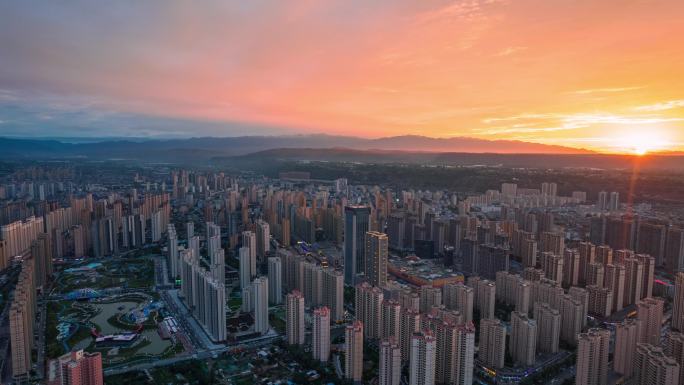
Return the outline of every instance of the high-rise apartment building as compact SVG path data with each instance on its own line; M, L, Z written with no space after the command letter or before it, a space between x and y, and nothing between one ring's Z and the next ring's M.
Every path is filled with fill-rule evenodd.
M680 228L669 228L667 231L664 255L665 266L668 271L673 274L677 272L684 272L684 229Z
M582 304L583 309L582 322L582 327L585 327L587 323L587 318L589 306L589 295L587 290L583 288L575 287L571 287L568 291L568 295Z
M605 277L603 286L613 292L613 307L612 309L614 313L622 310L624 301L623 301L625 281L625 268L623 265L615 264L609 264L605 266Z
M355 313L356 319L363 322L364 328L365 336L369 338L376 339L382 338L382 304L384 297L384 293L380 288L371 286L365 282L356 286L355 293Z
M461 324L457 321L451 320L443 320L440 322L436 322L434 329L436 344L436 361L435 370L437 383L452 384L471 384L473 371L475 330L473 324Z
M610 331L603 329L590 329L587 333L581 333L578 337L577 359L576 370L576 385L607 385L608 365L610 338Z
M515 311L511 313L511 335L509 348L509 352L512 358L515 363L527 366L533 365L535 361L537 332L537 323L533 320L528 318L526 314L519 313Z
M488 368L496 370L504 367L506 343L506 326L500 319L482 319L480 322L479 357L479 358Z
M77 351L73 351L49 362L46 372L47 385L103 385L103 372L101 355L99 352L91 353L86 353L82 350Z
M614 365L614 371L628 378L631 376L633 370L634 354L639 338L639 321L634 319L626 319L621 323L616 325L615 336Z
M673 300L672 317L672 328L677 331L684 332L684 272L679 272L675 277L675 292Z
M628 306L637 303L641 297L643 280L643 273L644 267L643 262L635 258L629 258L624 261L625 269L625 283L623 299L623 306Z
M399 340L400 330L401 307L398 301L390 299L385 299L382 303L382 312L381 316L383 324L382 327L382 338L386 339L393 337Z
M637 319L640 323L639 328L639 343L647 343L654 346L660 345L664 304L664 300L660 298L646 298L637 303Z
M495 310L495 305L496 287L495 283L487 280L481 280L477 282L477 286L476 290L477 294L477 308L480 313L481 319L487 319L494 318Z
M293 345L303 345L305 341L305 320L304 309L305 307L303 294L297 290L295 290L286 295L286 333L288 344Z
M638 343L634 355L633 382L639 384L677 385L679 383L680 371L680 367L676 360L666 355L662 348L652 345L644 343Z
M365 263L365 273L371 285L379 287L385 287L387 283L388 246L388 238L386 234L375 231L368 231L365 235L365 255L364 259Z
M563 278L564 264L564 260L561 255L550 252L543 252L541 255L541 267L544 272L546 278L554 281L560 284Z
M542 254L547 252L558 256L562 256L564 252L565 246L565 235L561 233L549 232L548 231L541 234L541 240L540 245Z
M577 336L582 330L584 322L583 304L569 295L564 295L561 299L560 306L561 328L560 339L570 345L574 346L577 342Z
M248 254L249 252L250 270L252 280L258 276L257 268L257 238L255 233L250 231L243 231L242 234L242 247L247 249Z
M312 348L313 358L321 362L326 362L329 360L330 352L330 309L324 306L320 308L314 309L313 314L312 343Z
M282 263L280 257L268 257L268 271L269 293L269 304L282 304Z
M674 359L679 365L679 383L680 385L684 384L684 333L670 331L666 334L665 338L664 347L664 351L666 355Z
M255 324L254 328L256 333L264 334L268 332L269 328L268 299L268 279L265 277L258 277L252 282L251 287L252 298L254 304L253 308Z
M400 385L402 368L401 361L401 350L395 338L389 338L387 339L383 339L380 344L379 381L379 385Z
M334 321L340 321L344 319L344 306L343 302L344 286L344 277L342 271L328 267L323 269L323 284L322 303L330 309L331 315L331 319Z
M262 220L256 221L256 252L257 260L261 262L265 261L266 257L270 250L270 228L268 223Z
M227 338L225 285L217 279L215 275L200 265L198 256L191 250L182 250L180 259L181 293L185 304L191 311L193 316L204 329L213 341L223 341Z
M409 379L409 385L434 385L436 376L437 345L435 336L431 331L427 331L414 333L411 339Z
M592 285L586 287L588 294L588 311L589 313L599 317L609 317L612 313L612 307L613 294L610 289Z
M471 322L473 318L474 296L474 289L467 286L461 283L457 283L455 284L447 284L443 286L443 303L447 309L454 310L458 310L464 316L464 322Z
M586 283L587 275L587 268L589 264L594 263L596 256L596 248L593 243L587 242L580 242L578 246L579 255L580 259L579 264L579 284L584 286L588 283Z
M420 331L421 321L421 316L418 310L410 308L402 308L400 316L400 331L399 342L401 350L402 360L403 362L409 361L411 349L411 341L413 334Z
M557 353L559 343L561 327L561 315L559 311L551 308L547 303L536 302L534 306L534 318L537 324L537 348L540 352L549 353Z
M605 286L604 285L605 269L606 267L601 263L596 262L587 266L586 273L586 286L593 285L601 287ZM614 266L612 265L606 265L609 266Z
M34 277L34 262L32 258L22 260L21 269L14 292L14 297L10 305L9 314L9 331L11 354L11 364L13 378L19 381L27 379L31 369L32 359L32 349L34 346L34 326L36 303L36 291Z
M576 249L565 249L563 256L563 284L565 287L576 286L579 284L579 278L580 268L579 270L580 258L579 251Z
M179 276L180 264L178 242L177 234L175 228L172 224L169 224L167 229L168 239L168 262L169 272L173 281Z
M420 286L420 309L421 313L429 313L433 306L438 306L442 305L442 292L440 288L428 285Z
M642 286L642 290L639 294L640 299L652 297L654 280L655 266L656 262L655 258L649 255L643 254L637 254L635 258L642 263L643 267L643 272L641 280Z
M345 331L345 379L353 381L355 383L360 383L362 379L363 367L363 349L364 327L362 321L354 321L353 324L346 326Z
M241 289L243 289L250 285L252 279L251 262L250 251L248 247L241 247L239 250L239 273L240 285Z
M565 293L560 283L555 281L545 278L538 281L532 282L532 288L531 303L540 302L548 303L553 309L559 309L561 298Z
M613 262L613 250L610 246L604 245L596 247L595 252L596 250L596 257L595 262L601 263L605 265L612 264Z

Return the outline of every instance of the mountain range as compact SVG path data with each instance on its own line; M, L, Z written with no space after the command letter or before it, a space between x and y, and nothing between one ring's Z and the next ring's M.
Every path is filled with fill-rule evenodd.
M202 158L210 158L216 156L238 156L265 150L285 148L344 148L354 150L371 150L425 152L493 153L511 154L536 153L555 154L588 154L592 151L568 147L507 140L488 140L464 137L444 138L434 138L413 135L389 137L373 139L345 136L318 135L216 137L205 137L182 139L156 140L112 140L104 139L98 142L72 140L68 141L57 140L0 138L0 158L47 158L75 156L91 158L124 158L147 159L185 156L189 153Z
M492 166L538 168L561 168L565 167L582 168L629 169L637 165L642 168L684 170L684 156L677 153L652 154L645 157L603 154L575 148L514 141L465 138L432 138L420 136L401 136L375 139L341 136L319 135L301 135L297 136L271 136L209 137L162 140L141 138L94 141L81 141L73 137L68 141L53 139L28 139L0 138L0 160L32 160L67 159L104 160L110 159L134 160L180 164L227 164L248 168L258 163L297 161L359 162L372 163L413 163L470 166Z

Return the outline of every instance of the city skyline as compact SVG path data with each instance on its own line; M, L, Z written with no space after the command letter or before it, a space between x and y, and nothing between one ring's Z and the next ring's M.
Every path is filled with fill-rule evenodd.
M684 62L682 14L684 5L678 1L541 3L530 1L474 0L467 1L333 2L207 3L202 9L177 2L137 4L123 2L100 8L84 2L36 6L25 1L0 4L0 48L5 53L0 60L0 137L140 137L165 138L208 136L280 135L323 133L374 138L403 135L515 140L588 149L593 151L642 155L651 152L684 150L684 80L678 72Z

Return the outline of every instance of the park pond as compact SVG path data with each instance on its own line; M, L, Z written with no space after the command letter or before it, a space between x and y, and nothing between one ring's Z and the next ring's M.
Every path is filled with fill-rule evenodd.
M115 334L129 332L129 330L119 328L107 322L112 316L126 313L139 307L140 303L129 301L120 301L122 302L102 303L90 303L99 312L89 320L97 325L102 335ZM156 329L147 329L142 331L140 337L150 342L136 351L135 355L142 354L159 355L172 345L171 341L162 339L159 335ZM75 348L78 349L87 347L92 341L90 338L80 342Z

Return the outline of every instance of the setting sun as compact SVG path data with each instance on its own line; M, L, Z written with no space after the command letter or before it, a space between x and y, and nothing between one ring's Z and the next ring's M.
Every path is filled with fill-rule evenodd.
M655 152L666 150L670 148L669 140L666 138L664 134L656 129L639 129L637 132L637 130L625 133L623 137L618 141L619 145L616 149L619 152L629 153L640 156Z

